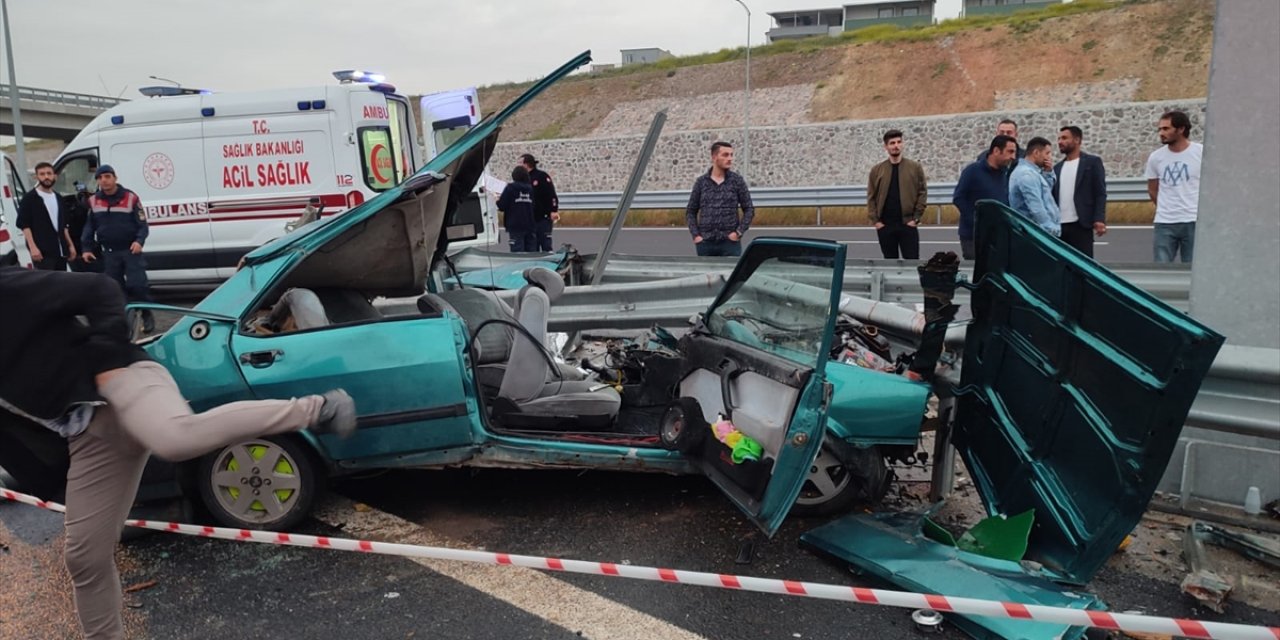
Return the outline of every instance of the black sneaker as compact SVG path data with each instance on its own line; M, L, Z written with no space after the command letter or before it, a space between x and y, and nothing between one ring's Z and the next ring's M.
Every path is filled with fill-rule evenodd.
M357 424L354 401L349 394L342 389L334 389L322 394L324 400L318 420L310 429L316 433L333 434L345 439L349 437L356 430Z

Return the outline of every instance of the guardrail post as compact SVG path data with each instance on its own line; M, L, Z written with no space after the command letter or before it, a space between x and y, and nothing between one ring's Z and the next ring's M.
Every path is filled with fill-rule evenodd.
M941 226L942 219L941 221L942 215L942 205L936 205L936 224Z
M870 282L870 288L869 297L873 300L880 302L884 301L884 274L880 271L875 271L871 273Z
M823 226L822 208L820 205L816 207L816 226Z

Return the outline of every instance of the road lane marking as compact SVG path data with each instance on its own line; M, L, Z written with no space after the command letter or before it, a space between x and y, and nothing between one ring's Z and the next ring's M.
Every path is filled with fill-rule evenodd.
M704 637L590 591L582 589L538 570L520 567L478 565L421 558L407 558L413 562L570 631L595 640L622 640L639 637L655 640L704 640ZM420 525L377 509L361 512L346 498L331 496L315 510L314 517L327 525L342 529L346 535L362 538L371 537L391 542L444 547L465 547L472 546L431 531Z

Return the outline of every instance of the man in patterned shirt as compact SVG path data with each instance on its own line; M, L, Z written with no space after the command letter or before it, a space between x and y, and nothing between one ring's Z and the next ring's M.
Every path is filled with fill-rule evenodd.
M712 166L708 172L698 177L694 184L686 211L686 220L698 256L741 256L741 240L749 228L754 216L754 209L746 182L741 175L730 170L734 156L732 145L726 142L715 142L711 147ZM741 219L738 214L740 207L742 211Z

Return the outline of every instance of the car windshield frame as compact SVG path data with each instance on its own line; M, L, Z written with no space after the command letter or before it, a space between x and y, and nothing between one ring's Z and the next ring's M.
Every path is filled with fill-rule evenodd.
M820 371L828 358L839 302L845 257L845 246L828 241L773 238L760 238L751 244L715 301L704 316L704 330L711 335L763 351Z

